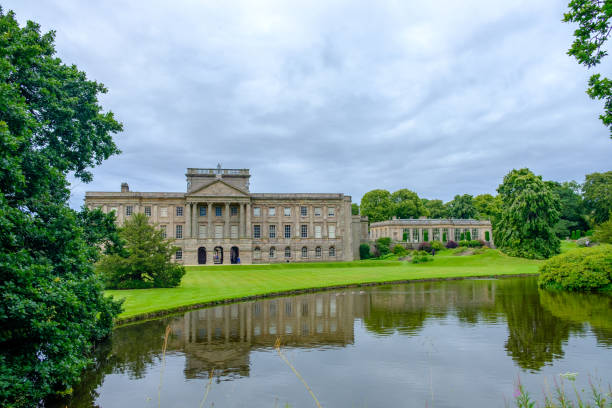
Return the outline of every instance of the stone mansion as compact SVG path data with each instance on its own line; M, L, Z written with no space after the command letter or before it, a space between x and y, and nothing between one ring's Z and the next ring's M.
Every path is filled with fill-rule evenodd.
M120 192L86 192L85 203L90 208L100 207L104 212L116 211L117 223L121 224L134 213L143 213L159 226L165 236L176 239L174 244L180 248L175 255L176 260L189 265L201 264L260 263L348 260L359 259L359 246L361 241L367 239L367 219L351 213L351 197L341 194L295 193L291 194L261 193L250 193L249 188L249 169L223 169L220 165L216 168L187 168L187 192L132 192L127 183L122 183Z

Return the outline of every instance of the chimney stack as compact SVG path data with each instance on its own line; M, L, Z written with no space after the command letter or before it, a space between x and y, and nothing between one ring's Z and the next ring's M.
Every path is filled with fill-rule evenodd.
M122 184L121 182L121 192L129 192L129 186L127 182L123 182Z

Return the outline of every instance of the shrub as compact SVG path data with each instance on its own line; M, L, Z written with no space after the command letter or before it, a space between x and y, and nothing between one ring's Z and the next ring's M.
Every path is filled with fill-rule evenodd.
M585 236L590 237L588 236L593 236L594 232L594 230L588 230L585 232Z
M460 240L462 241L458 241L460 242L458 243L460 247L469 247L469 242L471 241L464 240Z
M431 244L432 249L435 249L436 251L440 251L446 248L444 246L441 242L437 241L432 241Z
M395 255L402 256L406 255L407 251L406 250L402 245L398 244L396 244L393 248L393 252Z
M466 234L462 233L460 235L460 241L464 241L465 239L465 235Z
M597 226L594 232L593 237L594 240L601 243L608 243L612 244L612 215L609 220Z
M406 242L408 239L408 233L404 232L402 235L402 241Z
M542 265L539 270L540 274L538 281L539 286L545 288L575 291L612 290L612 246L608 245L602 245L592 248L578 248L556 256L551 258Z
M470 231L466 231L465 234L465 240L470 241L471 241L471 235Z
M424 263L428 262L433 261L433 257L424 252L425 253L418 253L414 254L411 261L413 264ZM422 252L424 251L419 251Z
M384 237L378 239L375 244L379 256L383 256L389 253L390 253L390 247L391 239L388 237Z
M370 252L370 245L366 243L362 243L359 248L360 259L368 259L372 257L372 255Z
M423 241L428 242L429 240L429 235L428 230L424 230L423 233Z
M107 288L118 289L137 289L155 287L175 287L179 285L182 277L185 273L185 269L182 265L172 262L171 258L178 248L172 245L172 241L163 238L161 231L148 223L148 217L142 213L137 213L130 218L118 232L124 243L124 248L116 253L107 255L101 259L97 266L97 271L104 277Z
M450 249L455 248L459 247L458 246L457 242L451 240L446 243L446 248Z
M490 240L490 235L489 231L485 231L485 239L488 243Z
M424 251L428 253L430 253L432 248L430 242L422 242L421 244L420 242L417 249L420 251Z

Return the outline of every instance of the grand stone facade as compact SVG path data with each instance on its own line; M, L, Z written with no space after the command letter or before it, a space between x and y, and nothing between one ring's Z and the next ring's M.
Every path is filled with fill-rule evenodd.
M85 203L90 208L99 207L105 212L115 211L119 225L134 213L143 213L162 229L167 237L175 239L175 245L181 248L176 254L176 260L189 265L199 264L203 265L241 263L261 263L351 260L358 259L360 241L366 239L367 219L351 215L351 197L343 194L330 194L302 193L294 194L250 193L249 188L250 173L248 169L224 169L219 166L215 168L187 168L187 193L159 192L132 192L126 183L121 184L121 192L86 192Z
M469 231L469 238L473 240L483 240L490 246L494 246L491 222L487 220L461 219L429 219L425 218L417 219L395 219L372 223L370 226L370 238L374 240L384 237L388 237L397 242L403 241L415 245L427 241L438 241L445 242L452 240L457 242L467 238Z

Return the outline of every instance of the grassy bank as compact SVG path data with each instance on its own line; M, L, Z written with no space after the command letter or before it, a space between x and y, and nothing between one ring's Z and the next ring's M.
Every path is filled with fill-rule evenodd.
M113 290L106 291L110 295L125 299L124 312L120 315L121 319L208 302L295 290L378 282L427 279L469 277L495 275L532 274L537 272L540 261L529 260L509 257L496 250L490 250L481 255L457 256L450 251L443 251L435 256L435 261L424 264L414 264L398 261L366 261L323 263L299 263L260 265L199 266L188 267L180 287L169 289Z

